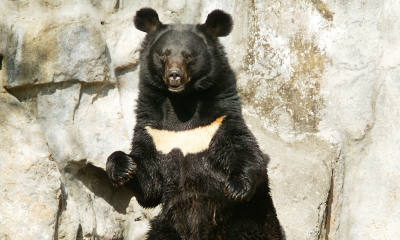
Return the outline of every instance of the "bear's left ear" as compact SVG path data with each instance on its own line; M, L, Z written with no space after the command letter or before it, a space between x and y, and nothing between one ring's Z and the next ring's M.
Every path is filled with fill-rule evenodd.
M153 32L155 30L159 27L163 25L159 20L157 12L154 9L150 8L143 8L138 11L137 11L135 16L134 19L134 24L137 29L144 32L149 33Z
M205 23L200 26L207 32L205 33L207 33L215 37L221 37L229 35L232 29L233 25L233 21L231 15L224 12L225 11L219 10L214 10L209 14Z

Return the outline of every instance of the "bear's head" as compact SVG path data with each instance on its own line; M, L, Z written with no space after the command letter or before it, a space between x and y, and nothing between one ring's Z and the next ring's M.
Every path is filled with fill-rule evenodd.
M233 23L231 16L221 10L215 10L209 14L205 23L196 25L186 24L173 24L167 25L160 22L156 11L150 8L143 8L138 11L134 19L134 23L137 29L147 33L146 39L143 41L141 56L141 66L143 73L141 76L142 80L149 84L158 88L177 93L186 92L195 89L201 90L206 89L214 85L219 71L223 68L230 68L221 46L218 41L218 37L227 36L232 31Z

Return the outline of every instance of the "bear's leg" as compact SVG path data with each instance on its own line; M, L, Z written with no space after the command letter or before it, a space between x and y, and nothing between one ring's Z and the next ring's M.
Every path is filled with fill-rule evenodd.
M174 228L171 227L169 223L165 220L161 220L159 216L156 216L151 222L151 228L147 234L147 240L181 240L181 238Z
M112 183L116 186L120 186L127 182L135 173L137 167L131 156L128 155L121 151L116 151L108 157L106 165L106 170L109 177Z

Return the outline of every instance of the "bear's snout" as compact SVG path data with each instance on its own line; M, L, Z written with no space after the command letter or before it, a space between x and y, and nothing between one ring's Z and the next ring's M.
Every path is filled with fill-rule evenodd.
M176 87L180 85L183 74L181 70L177 68L170 68L168 72L168 79L170 83L171 86Z
M175 92L179 92L183 90L185 86L185 85L189 80L187 76L186 67L187 67L185 63L186 62L181 59L176 57L168 57L168 58L165 65L165 81L168 85L169 92L170 91Z

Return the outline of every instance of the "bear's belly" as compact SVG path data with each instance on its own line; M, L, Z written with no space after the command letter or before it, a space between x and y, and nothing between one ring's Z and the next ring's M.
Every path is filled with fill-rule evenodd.
M195 154L189 154L185 156L179 151L175 149L166 155L162 164L164 184L163 197L162 215L166 216L183 239L201 239L200 233L206 234L207 232L215 227L221 218L220 210L224 208L225 199L226 197L224 189L226 178L221 174L217 174L206 161L207 152Z
M209 195L213 196L220 195L225 183L227 179L227 173L223 173L217 170L210 161L209 152L206 150L199 153L184 155L179 149L173 149L170 153L166 154L159 153L161 168L161 172L163 176L165 189L164 193L169 193L173 196L179 196L182 201L193 196L191 195Z
M191 193L186 195L182 201L182 196L177 196L173 199L170 199L167 204L163 206L162 215L166 217L167 221L171 223L182 239L202 239L202 236L210 235L219 225L220 227L223 220L223 212L226 207L226 202L219 198L211 198L207 195L200 195Z
M159 130L146 125L145 129L152 139L160 160L160 167L163 178L163 197L162 216L166 217L168 222L172 223L179 234L184 239L201 239L202 234L208 235L218 224L222 219L222 212L227 208L226 204L231 204L225 191L225 185L228 175L228 166L232 155L233 150L230 142L226 142L229 138L223 136L223 132L219 130L225 116L218 118L209 125L203 126L188 130L181 131Z

